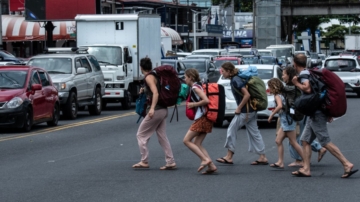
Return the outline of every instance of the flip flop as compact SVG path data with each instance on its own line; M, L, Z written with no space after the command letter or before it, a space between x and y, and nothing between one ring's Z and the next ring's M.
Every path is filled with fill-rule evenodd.
M327 150L324 151L326 152L320 153L319 151L318 162L320 162L324 156L327 152Z
M251 163L251 165L267 165L270 163L266 162L262 162L257 160L256 161Z
M207 170L204 172L202 172L203 175L207 175L216 173L217 171L217 169L213 170Z
M149 168L149 166L144 166L138 163L136 164L135 164L131 167L134 168Z
M346 172L345 171L343 175L347 175L344 177L343 176L340 178L348 178L355 173L358 172L358 169L355 169L357 170Z
M280 169L284 169L284 167L281 167L275 163L268 165L273 168Z
M225 159L225 158L219 158L219 159L216 159L217 162L219 162L219 163L223 163L223 164L233 164L233 162L230 162ZM220 160L220 159L222 159ZM222 160L222 161L221 160Z
M306 175L303 173L299 171L295 171L298 173L296 174L292 173L292 175L299 177L311 177L311 175Z
M160 170L176 170L177 169L176 165L174 166L169 166L165 165L165 166L160 167Z
M287 166L290 167L303 167L301 164L297 163L293 163L295 162L292 163Z
M208 164L201 164L199 168L198 167L198 172L199 172L208 166Z

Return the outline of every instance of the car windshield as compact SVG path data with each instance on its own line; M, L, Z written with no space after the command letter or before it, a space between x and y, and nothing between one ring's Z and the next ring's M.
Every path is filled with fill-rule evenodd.
M264 64L268 64L272 65L275 64L275 59L270 57L262 57L261 60L261 62L259 63Z
M287 57L291 57L292 52L292 48L288 47L290 48L275 48L272 50L275 56L278 57L284 56Z
M238 60L218 60L214 61L214 63L217 68L220 68L222 64L224 64L226 62L230 62L235 65L238 65Z
M210 59L210 56L187 56L186 59Z
M187 69L192 68L196 69L197 70L201 73L206 71L206 66L205 62L201 61L189 61L183 60L183 62L185 65Z
M219 53L217 52L193 52L192 55L219 55Z
M321 59L321 60L325 60L325 56L321 56L323 55L319 56Z
M26 80L27 75L27 71L17 71L1 70L0 73L0 89L18 89L23 88Z
M328 59L330 60L326 60L324 67L329 70L334 71L350 71L355 69L356 67L356 61L353 59Z
M94 55L99 62L100 63L106 63L114 65L122 65L122 50L120 47L102 46L95 46L91 47L88 47L88 53Z
M258 57L243 57L242 59L245 65L246 64L258 64L259 62L259 61Z
M33 58L29 61L28 65L33 66L39 67L45 69L50 74L71 74L72 72L72 59L70 58Z

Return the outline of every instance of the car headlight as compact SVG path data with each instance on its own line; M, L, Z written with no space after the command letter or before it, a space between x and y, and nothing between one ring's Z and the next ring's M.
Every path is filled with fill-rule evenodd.
M23 99L22 99L19 97L14 97L13 99L9 101L6 105L7 108L16 108L20 106L21 106L22 102L23 104Z
M54 83L53 82L54 88L55 86L58 91L66 89L66 83Z
M117 80L124 80L125 78L125 76L117 76Z

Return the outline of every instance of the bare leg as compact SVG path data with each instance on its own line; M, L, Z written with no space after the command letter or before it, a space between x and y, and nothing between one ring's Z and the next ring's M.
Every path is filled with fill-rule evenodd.
M312 150L311 148L311 144L305 141L302 141L303 147L303 168L300 168L299 171L303 173L305 175L311 175L310 168L310 162ZM291 174L298 174L298 171L296 171Z
M286 135L289 139L289 141L292 146L300 156L303 160L304 153L303 155L303 151L301 147L298 143L296 139L296 131L288 131L290 132L285 132Z
M341 162L344 167L344 171L346 172L350 172L354 165L346 159L337 146L330 142L326 145L324 147L334 156Z
M195 137L199 136L199 133L192 131L189 130L185 136L183 141L186 146L194 153L199 157L201 161L201 165L202 165L204 169L205 166L203 165L208 165L211 163L211 159L208 158L195 143L192 142L192 141ZM200 167L199 169L201 170Z
M209 159L211 160L211 158L206 150L202 145L202 143L205 138L207 134L205 133L201 133L200 135L195 137L194 140L195 145L197 145L205 156ZM208 171L216 171L217 169L214 163L212 161L209 165L209 167Z
M285 138L285 133L284 133L282 128L280 128L277 133L277 135L275 141L277 145L278 149L278 162L277 160L276 165L280 167L284 167L284 152L283 141ZM271 164L270 166L272 166Z

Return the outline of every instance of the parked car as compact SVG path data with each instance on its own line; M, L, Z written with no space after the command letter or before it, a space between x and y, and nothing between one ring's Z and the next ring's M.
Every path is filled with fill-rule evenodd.
M186 56L191 55L191 53L185 52L177 52L176 55L178 59L178 60L182 60L185 59Z
M161 65L169 65L174 67L177 72L179 77L182 78L184 74L184 72L186 68L183 62L183 60L178 60L166 59L162 59L161 61Z
M0 62L11 62L17 64L24 64L25 59L19 58L18 58L9 52L4 50L0 50Z
M260 110L257 114L258 118L258 121L267 121L268 118L271 114L273 109L275 109L275 105L274 96L270 94L270 92L267 85L268 80L272 78L278 78L282 81L282 71L279 65L273 65L257 64L256 66L258 71L259 77L263 80L265 84L267 89L268 101L268 109L261 111ZM218 79L218 84L223 85L225 89L226 101L225 116L225 120L229 121L230 123L233 117L234 117L235 111L238 106L233 95L230 84L230 79L226 79L222 76ZM235 67L239 69L247 69L249 65L236 65ZM277 117L277 114L274 118L275 121Z
M273 56L272 50L270 49L258 49L258 54L261 56Z
M350 56L343 56L339 55L341 56L331 56L325 59L325 61L323 67L337 74L344 83L347 92L352 92L356 93L359 98L360 96L360 66L356 56L348 55Z
M200 75L200 79L203 81L215 82L219 79L220 75L219 69L215 67L214 63L207 59L188 59L182 61L187 69L192 68L197 69Z
M221 65L225 63L226 62L230 62L234 64L235 65L239 65L244 63L241 58L241 57L224 56L220 56L222 57L218 57L214 59L214 63L216 67L217 68L221 68Z
M198 49L200 50L196 50L191 53L193 55L211 55L216 56L221 55L225 55L229 52L226 51L226 49Z
M258 50L255 48L241 48L239 49L231 49L229 50L229 54L240 54L244 56L245 55L250 55L259 56Z
M318 54L319 53L312 52L310 53L311 59L312 67L321 67L322 65L322 60Z
M259 56L251 55L243 55L242 60L244 63L245 64L249 64L247 65L252 64L259 64L260 60L259 62Z
M216 56L210 55L189 55L184 58L186 59L207 59L213 62L215 57Z
M60 108L57 88L54 87L51 79L47 72L43 69L35 67L23 66L0 66L0 127L20 128L26 132L30 131L33 125L45 122L50 126L57 126L60 114Z
M295 53L295 55L298 54L304 54L307 58L307 68L310 68L312 64L311 55L309 51L295 51L294 55Z
M77 49L79 48L49 48L46 54L38 55L31 58L27 64L33 66L41 67L48 71L55 85L59 92L59 97L62 111L66 118L71 119L76 119L79 108L84 108L88 106L89 115L100 115L102 110L107 104L102 102L102 97L105 93L105 88L104 77L96 57L87 53L87 48Z
M263 64L278 65L282 65L281 61L280 63L277 58L272 56L261 56L260 58L260 62L258 63Z

